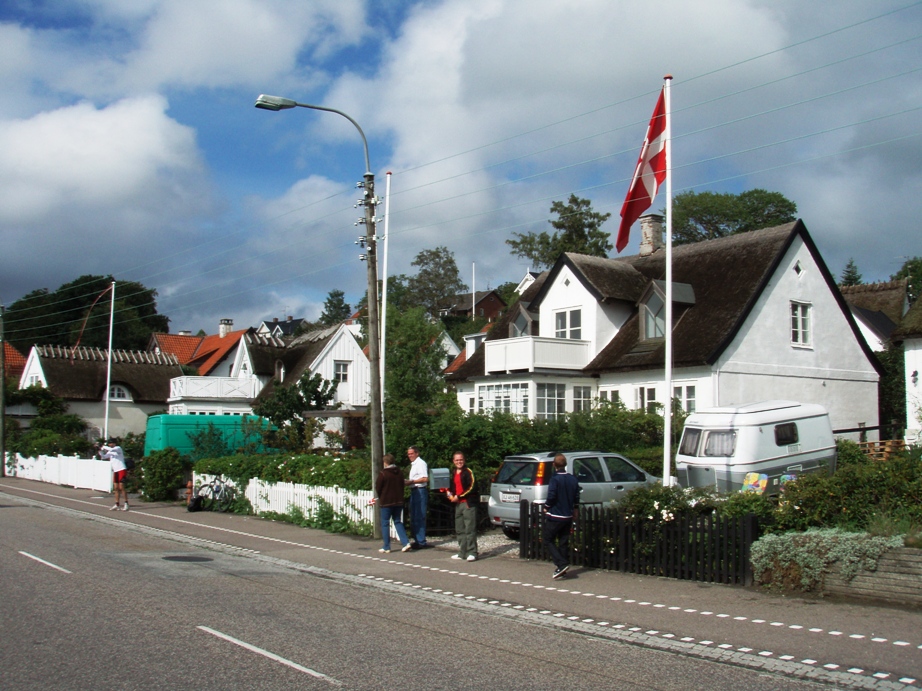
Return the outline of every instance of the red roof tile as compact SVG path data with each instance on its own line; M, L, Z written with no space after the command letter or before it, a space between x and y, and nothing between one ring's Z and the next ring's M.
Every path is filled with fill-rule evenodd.
M247 333L247 329L231 332L222 337L218 335L210 335L203 338L193 357L188 363L198 367L199 376L205 376L211 372L239 342L243 335Z
M6 371L6 376L18 380L21 376L25 368L26 362L26 358L13 346L9 342L3 341L4 353L4 367Z
M162 352L175 355L180 364L186 364L192 360L198 347L204 339L200 336L196 336L180 334L167 334L159 333L154 335L156 344Z

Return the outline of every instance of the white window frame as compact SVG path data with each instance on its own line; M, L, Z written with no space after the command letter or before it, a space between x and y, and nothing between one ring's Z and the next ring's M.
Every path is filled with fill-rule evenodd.
M642 322L642 340L647 340L660 338L664 338L665 334L665 299L654 289L642 306L643 317ZM652 309L651 305L654 301L658 301L658 309Z
M129 390L124 385L116 383L111 383L109 389L109 400L119 402L132 402L132 398Z
M813 311L811 303L791 300L790 305L790 322L791 345L797 348L813 348Z
M656 391L655 387L650 387L638 386L635 390L635 409L642 410L651 413L655 412L655 406L658 402L656 398Z
M581 308L562 310L555 313L555 338L575 340L582 340Z
M565 415L566 411L566 388L565 384L539 383L536 386L536 418L544 420L555 420Z
M514 414L527 416L529 409L529 384L525 382L508 382L496 384L485 384L477 386L477 407L478 411L496 410Z
M349 361L334 361L334 367L333 380L338 383L348 383L349 379Z
M690 414L696 412L696 389L695 385L689 385L681 386L674 386L674 397L678 402L685 413Z
M573 412L589 411L592 407L592 386L576 385L573 388Z

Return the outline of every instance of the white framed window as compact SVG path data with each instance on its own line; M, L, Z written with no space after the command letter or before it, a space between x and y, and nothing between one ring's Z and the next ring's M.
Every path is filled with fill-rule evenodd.
M581 340L581 309L572 309L555 313L555 338L564 339Z
M573 412L589 411L591 409L592 391L592 386L573 386Z
M528 415L529 409L528 383L506 383L502 384L490 384L477 386L478 406L478 411L493 410L523 415Z
M42 382L39 375L31 374L28 378L28 386L41 386Z
M109 400L114 401L131 401L131 397L127 388L120 384L111 384L109 390Z
M812 347L812 306L808 303L791 301L790 305L791 325L791 342L793 346L808 347Z
M695 386L676 386L674 389L674 397L679 404L686 413L693 413L696 409L696 401L695 403L696 391Z
M349 362L341 361L334 361L334 381L342 383L348 382Z
M656 398L656 389L652 387L637 387L635 390L635 408L645 410L650 413L656 412L657 403Z
M536 385L536 415L538 419L545 419L552 420L557 419L565 414L565 398L566 388L564 384L542 384L540 383Z
M643 328L643 332L642 337L644 340L657 338L664 338L665 334L665 300L654 290L647 300L642 306L643 320L642 324Z

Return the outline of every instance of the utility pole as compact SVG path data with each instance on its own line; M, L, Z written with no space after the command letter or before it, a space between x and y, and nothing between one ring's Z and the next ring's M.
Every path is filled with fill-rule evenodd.
M383 466L383 432L381 403L382 399L380 368L380 331L377 262L377 246L375 209L378 201L375 195L374 174L369 170L364 176L364 181L358 184L364 189L363 201L365 216L356 223L363 223L367 229L364 241L366 252L364 256L367 266L369 362L370 370L370 399L369 410L372 478L372 487L374 487L377 477ZM381 530L390 528L381 526L379 512L374 512L374 536L380 538Z

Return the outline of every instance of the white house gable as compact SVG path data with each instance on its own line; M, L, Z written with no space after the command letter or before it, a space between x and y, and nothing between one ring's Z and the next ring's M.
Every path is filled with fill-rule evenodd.
M29 387L37 384L43 387L47 387L47 382L41 366L41 362L33 346L28 356L26 364L20 379L19 386L20 389Z
M323 378L338 383L336 402L349 406L367 406L369 395L369 369L366 357L348 327L342 326L331 339L329 343L311 364L309 369L313 373L319 373Z
M855 400L855 382L876 383L879 377L854 335L848 320L802 238L796 237L731 344L724 350L714 368L718 395L715 404L726 406L779 398L820 403L828 408L835 427L873 426L877 424L877 396L867 396L865 402Z

